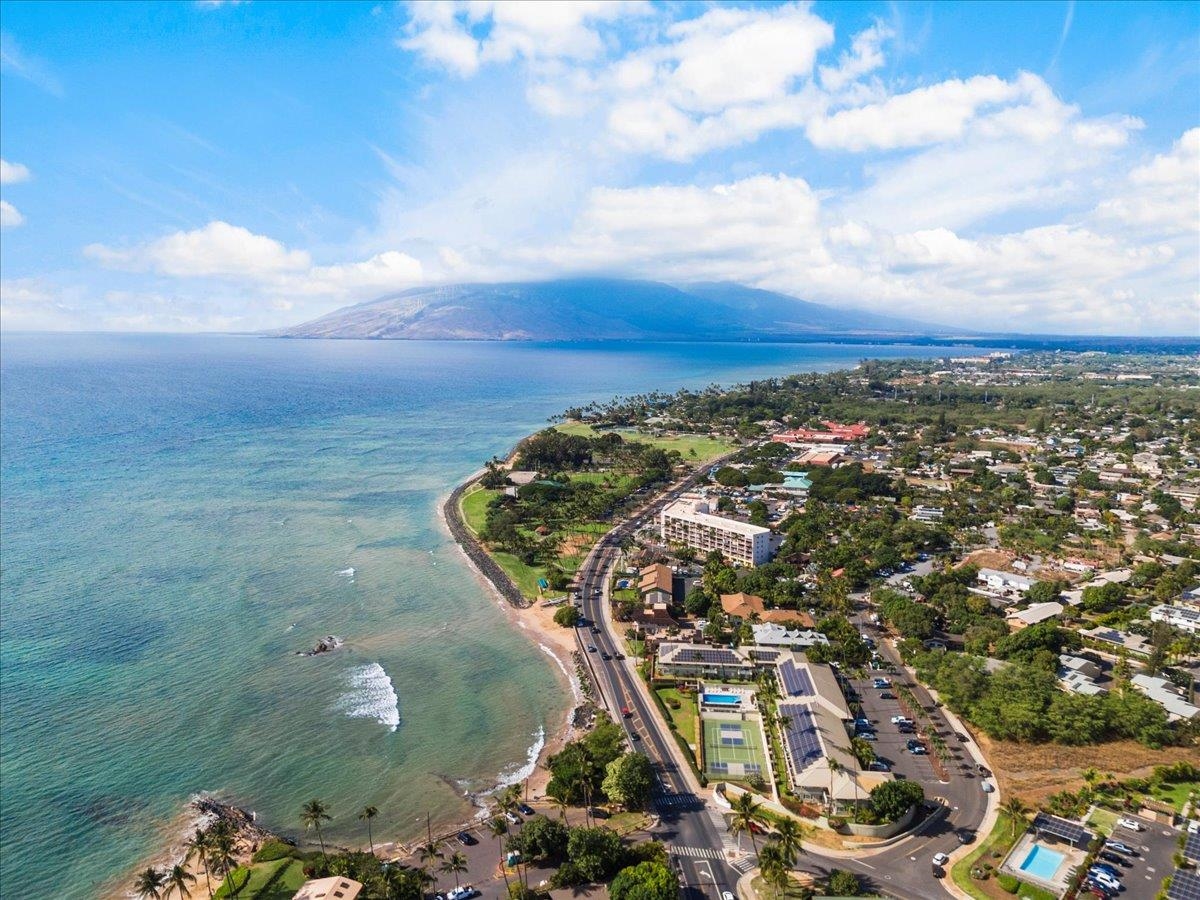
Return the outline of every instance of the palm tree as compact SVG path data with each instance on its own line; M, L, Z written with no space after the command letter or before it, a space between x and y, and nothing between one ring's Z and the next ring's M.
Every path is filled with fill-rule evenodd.
M488 821L488 828L491 834L498 844L500 857L500 865L506 886L505 896L509 896L509 882L507 874L507 869L504 862L504 858L503 843L501 839L508 831L507 823L502 816L497 816Z
M166 876L160 869L149 867L138 874L134 887L140 897L158 900L163 896L161 890L165 884Z
M212 897L212 888L209 874L208 857L212 844L211 836L207 831L197 828L193 836L186 845L186 851L185 862L195 858L203 864L207 890L210 898Z
M442 859L444 855L437 842L431 840L418 848L418 856L421 861L423 869L432 874L436 861ZM433 875L435 886L437 881L436 875Z
M196 876L181 865L175 864L165 876L165 883L164 897L169 897L172 891L177 891L181 899L190 897L189 885L197 880Z
M358 816L359 820L367 821L368 835L371 855L374 855L373 838L371 824L372 819L377 816L379 812L378 808L372 805L366 805Z
M789 868L794 866L797 855L803 851L803 844L804 828L800 822L791 818L782 818L776 824L776 829L769 840L777 844Z
M321 800L313 798L302 806L301 819L307 831L311 828L316 830L323 857L327 860L321 829L322 822L332 820L331 815L327 812L327 807Z
M778 844L767 844L759 856L759 866L763 879L778 892L783 890L788 886L790 866L783 856L781 849Z
M207 866L212 868L222 875L225 882L227 895L232 892L231 874L234 868L233 860L237 845L237 833L235 828L228 820L221 820L211 828L209 833L210 845Z
M731 820L730 829L736 833L744 831L749 832L756 857L758 853L755 832L755 828L764 821L760 806L750 793L743 793L735 799L731 805L733 815Z
M453 874L455 881L455 887L458 888L459 884L459 874L467 872L469 869L466 857L460 852L455 852L441 864L440 870L445 873Z
M835 798L834 797L834 789L833 784L835 774L843 770L843 766L836 760L831 757L827 759L830 778L829 799L829 815L833 815Z
M1012 836L1016 836L1018 823L1024 827L1026 816L1030 810L1023 800L1015 795L1010 795L1008 799L1002 804L1002 810L1012 818Z

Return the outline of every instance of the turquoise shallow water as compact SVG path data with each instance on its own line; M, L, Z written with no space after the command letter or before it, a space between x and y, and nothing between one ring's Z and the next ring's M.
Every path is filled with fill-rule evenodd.
M426 812L446 821L470 812L459 790L486 787L524 766L540 732L560 716L570 696L549 659L504 620L436 521L437 501L460 479L569 404L627 393L850 365L865 355L930 355L926 348L807 345L561 345L280 341L228 336L4 335L0 352L0 824L0 896L14 894L16 883L52 872L59 898L87 898L152 850L191 793L215 790L258 811L269 825L295 830L299 804L318 795L332 807L331 840L361 841L355 810L370 802L380 808L376 836L410 836ZM294 654L329 632L347 639L343 650L315 659Z

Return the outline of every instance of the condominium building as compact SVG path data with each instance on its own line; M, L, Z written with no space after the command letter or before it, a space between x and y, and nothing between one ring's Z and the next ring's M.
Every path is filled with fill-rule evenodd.
M667 506L662 512L660 518L662 540L668 544L680 544L690 547L702 555L715 551L719 551L728 563L752 567L768 562L777 546L773 534L768 528L712 514L707 500L680 499Z

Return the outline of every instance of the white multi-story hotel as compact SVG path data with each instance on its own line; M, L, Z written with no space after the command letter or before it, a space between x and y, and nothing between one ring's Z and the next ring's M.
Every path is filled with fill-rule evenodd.
M660 518L662 539L669 544L683 544L703 554L718 550L729 563L752 567L768 562L776 548L776 542L769 528L735 520L712 514L707 500L680 499L667 506L662 512Z

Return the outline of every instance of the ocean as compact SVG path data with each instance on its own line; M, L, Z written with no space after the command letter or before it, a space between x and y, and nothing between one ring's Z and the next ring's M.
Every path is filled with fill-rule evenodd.
M938 355L932 348L809 344L533 344L271 340L247 336L5 335L0 349L0 896L17 896L19 885L52 879L56 898L93 898L159 845L191 795L205 790L257 811L267 826L298 833L300 804L319 796L335 815L325 834L333 842L363 842L357 810L377 805L376 839L414 836L427 813L445 824L473 813L462 792L521 778L571 697L552 661L507 621L437 521L438 503L458 481L568 405L632 393L850 366L865 356ZM296 655L329 633L345 639L344 648L315 658Z

